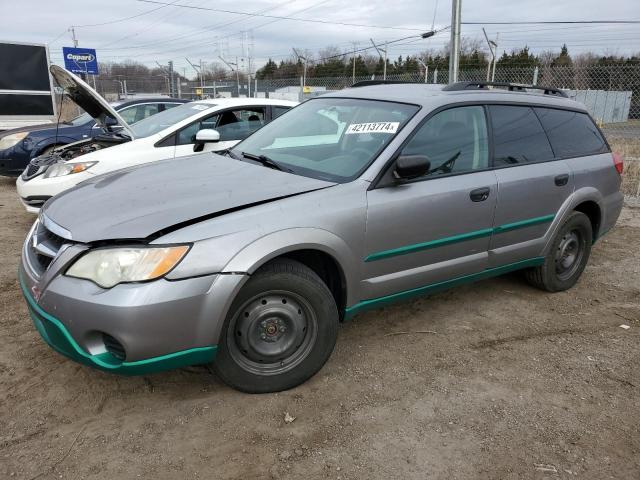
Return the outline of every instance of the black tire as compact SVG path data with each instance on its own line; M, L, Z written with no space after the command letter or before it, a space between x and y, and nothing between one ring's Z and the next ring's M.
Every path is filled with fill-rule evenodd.
M299 262L288 259L280 259L267 264L256 272L243 287L232 304L222 330L218 351L213 367L218 376L228 385L238 390L249 393L276 392L292 388L304 382L320 370L332 353L337 337L339 315L335 301L327 286L315 272Z
M543 265L526 270L525 277L530 284L540 289L550 292L557 292L566 290L574 286L580 277L589 259L592 243L592 226L588 217L584 213L574 211L567 218L556 234L544 261Z

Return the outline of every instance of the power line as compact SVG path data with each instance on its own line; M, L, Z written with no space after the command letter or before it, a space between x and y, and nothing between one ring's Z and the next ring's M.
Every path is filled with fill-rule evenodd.
M464 25L521 25L554 24L640 24L640 20L583 20L581 21L515 21L493 22L460 22Z
M225 13L239 15L260 17L311 23L358 27L395 30L412 31L422 31L422 29L401 27L386 26L370 25L328 21L316 19L306 19L294 17L270 15L237 11L222 9L217 9L205 7L179 4L174 4L174 6L199 10L212 11L220 13ZM166 6L171 4L154 0L136 0L145 3L158 4Z
M94 24L76 25L72 25L72 27L79 28L97 27L102 26L109 25L126 21L146 15L171 5L178 1L174 0L174 2L168 3L162 3L161 6L142 12L138 14L123 18L111 21L100 23Z
M118 50L143 49L150 46L155 46L167 43L170 43L183 38L206 34L207 34L216 29L238 23L247 20L242 18L241 18L236 20L216 24L205 27L201 27L197 29L202 31L196 31L167 38L167 39L157 42L151 42L130 46L132 47L121 47L105 49L103 50ZM296 0L289 0L278 5L256 12L253 15L262 13L279 8ZM316 7L322 4L326 3L331 0L325 0L308 7L297 11L294 13L300 13ZM280 20L274 20L263 25L265 25ZM256 27L252 27L252 29L260 28L263 24Z

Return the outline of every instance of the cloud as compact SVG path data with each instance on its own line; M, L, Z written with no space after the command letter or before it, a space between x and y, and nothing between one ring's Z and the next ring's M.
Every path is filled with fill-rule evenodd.
M292 55L291 47L298 47L315 52L330 44L346 51L353 48L354 41L360 47L369 45L369 37L381 42L419 33L411 29L430 30L436 1L410 0L392 2L388 0L272 0L235 2L223 0L214 3L200 0L166 0L191 6L262 13L266 15L290 16L336 22L396 27L407 30L397 30L311 23L246 16L169 6L126 0L103 2L72 0L25 0L20 7L4 8L0 23L3 38L19 41L47 43L62 35L50 45L51 59L59 64L62 60L61 47L71 45L71 36L65 30L71 25L79 25L75 30L80 46L96 48L99 61L121 61L129 59L152 65L173 60L177 68L190 68L184 58L214 62L219 55L231 58L244 57L250 46L258 67L270 57L277 61ZM570 53L585 52L629 54L640 51L640 36L636 25L516 25L486 25L487 33L493 37L500 31L500 50L509 50L527 45L535 52L550 49L558 50L563 43L568 43ZM602 2L598 0L547 0L489 3L485 0L463 0L462 21L502 21L602 19ZM389 46L390 58L418 52L427 48L441 48L449 41L449 33L443 33L431 39ZM609 0L606 9L607 19L637 19L637 0ZM449 1L439 0L435 26L449 25L451 5ZM480 25L463 25L463 35L484 40ZM87 27L81 26L113 21L139 14L136 18L101 26Z

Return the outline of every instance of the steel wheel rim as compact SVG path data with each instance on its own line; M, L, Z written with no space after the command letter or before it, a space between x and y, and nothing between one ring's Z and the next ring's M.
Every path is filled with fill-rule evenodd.
M579 230L575 229L566 233L562 238L557 248L554 259L555 263L555 270L557 275L560 280L566 280L572 276L578 269L584 254L583 235Z
M236 311L227 331L227 343L230 354L239 366L245 370L258 375L277 375L293 369L306 359L314 346L318 330L317 316L308 301L294 292L279 290L273 290L256 295L247 301Z

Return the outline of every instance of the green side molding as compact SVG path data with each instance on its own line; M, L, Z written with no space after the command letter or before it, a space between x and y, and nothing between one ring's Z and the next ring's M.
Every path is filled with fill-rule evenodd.
M64 325L56 318L44 311L36 302L31 295L20 276L20 282L23 294L27 302L32 320L36 328L46 343L57 352L79 363L108 372L126 375L140 375L173 369L191 365L209 363L214 360L217 349L216 345L212 346L195 348L141 360L128 362L120 360L108 352L92 355L84 351L70 334Z
M542 265L545 262L543 256L534 258L494 268L486 269L480 272L408 290L399 292L385 296L362 301L345 309L345 319L349 319L363 311L381 307L395 302L440 291L463 284L497 276L521 269Z
M488 228L425 242L405 246L373 253L365 257L364 261L367 262L375 261L391 257L413 253L419 251L430 249L461 242L503 233L518 229L552 222L556 216L552 214L533 218L498 226L494 228Z

